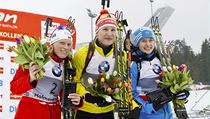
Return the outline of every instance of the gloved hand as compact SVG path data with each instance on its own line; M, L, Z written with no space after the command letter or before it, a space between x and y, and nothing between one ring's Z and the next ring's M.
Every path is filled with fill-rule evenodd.
M155 110L156 111L163 107L164 105L172 100L172 96L169 89L164 87L163 87L159 89L154 91L147 94L148 102L153 104L153 106Z
M74 68L70 68L69 70L68 68L69 74L71 74L73 77L76 76L76 69Z
M84 97L85 101L86 101L90 103L92 103L100 107L102 107L110 105L112 103L108 103L103 97L97 96L93 96L89 93L87 93L87 95L86 93Z

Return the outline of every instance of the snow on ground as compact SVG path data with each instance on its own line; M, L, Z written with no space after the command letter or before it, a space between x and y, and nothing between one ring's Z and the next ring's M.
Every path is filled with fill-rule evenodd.
M210 90L205 89L205 90L201 88L206 87L203 85L198 85L200 86L195 85L191 87L192 90L190 92L190 96L188 98L188 103L184 106L186 106L186 109L190 118L197 119L210 119Z

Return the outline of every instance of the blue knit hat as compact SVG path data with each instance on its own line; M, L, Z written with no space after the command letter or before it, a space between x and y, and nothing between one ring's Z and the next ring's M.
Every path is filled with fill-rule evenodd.
M155 40L156 38L155 39L155 35L153 31L153 30L148 27L141 27L138 29L132 34L131 39L131 43L136 47L138 47L139 44L142 39L147 38L151 38Z

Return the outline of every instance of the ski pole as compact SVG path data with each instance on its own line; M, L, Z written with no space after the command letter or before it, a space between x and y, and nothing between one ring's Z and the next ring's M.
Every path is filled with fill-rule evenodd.
M158 44L157 42L157 47L161 60L163 66L171 66L170 59L170 54L169 54L166 52L164 44L162 40L162 36L159 28L158 17L156 17L155 21L153 16L153 18L152 19L154 23L153 22L152 27L155 33L156 37ZM176 104L175 100L172 100L174 108L174 110L178 119L187 119L188 117L188 116L185 106L182 107L177 104Z
M127 75L128 89L128 100L129 108L131 111L132 107L132 87L131 72L130 70L131 66L131 48L130 35L132 31L130 30L129 29L126 35L125 41L124 41L126 46L127 46L126 50L127 54Z
M123 14L122 10L121 12L116 11L115 15L117 19L117 30L118 34L117 39L115 43L115 53L117 57L116 56L116 60L117 68L119 73L118 74L120 78L121 78L123 82L128 82L127 77L127 71L126 73L127 63L125 57L126 54L125 53L123 48L122 47L123 45L122 40L122 36L123 30L124 30L126 34L125 25L127 26L127 21L123 19ZM119 118L123 119L128 117L128 115L130 111L130 104L132 103L128 102L127 101L127 100L130 101L132 97L129 97L128 91L130 91L128 87L128 90L127 88L122 90L124 91L121 93L121 97L122 99L118 104L118 108ZM130 84L129 86L131 86Z
M156 45L159 55L162 65L163 66L171 66L169 54L166 53L168 52L166 52L164 44L162 39L162 35L160 31L159 26L158 17L154 18L154 15L151 19L151 25L156 37L156 39L157 45Z
M48 37L48 32L49 26L52 26L52 19L48 17L47 16L45 24L46 26L45 33L45 37Z
M106 8L105 7L106 1L107 1L107 8L109 8L110 4L110 0L105 0L101 0L102 9Z
M72 119L74 118L73 113L74 113L72 109L70 108L74 106L72 102L71 102L69 98L68 100L68 95L71 93L76 93L76 82L73 82L73 78L76 74L76 72L72 65L72 54L69 54L68 59L67 57L64 61L64 71L63 86L63 90L61 106L62 108L62 115L63 119ZM67 21L66 23L66 27L69 28L69 29L72 34L76 32L73 31L72 25L74 25L75 21L76 20L71 18L73 17L70 16Z

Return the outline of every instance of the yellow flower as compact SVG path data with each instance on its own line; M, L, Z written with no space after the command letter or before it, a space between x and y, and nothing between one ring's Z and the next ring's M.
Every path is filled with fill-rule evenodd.
M172 69L175 70L177 69L177 66L173 65L172 64Z
M36 43L36 40L34 38L30 37L30 41L33 43Z
M117 85L120 87L122 87L122 82L121 82Z
M101 80L102 83L106 80L102 77Z

